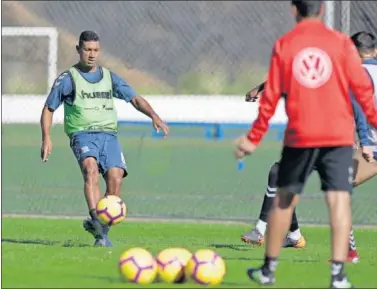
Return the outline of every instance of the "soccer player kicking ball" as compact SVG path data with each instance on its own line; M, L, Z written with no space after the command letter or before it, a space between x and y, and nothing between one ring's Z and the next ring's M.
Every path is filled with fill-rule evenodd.
M364 115L359 105L351 94L357 133L360 141L360 148L357 149L354 155L355 164L354 165L355 176L354 183L354 188L362 184L377 175L377 139L375 130L368 125ZM271 168L269 173L267 190L264 198L259 218L255 228L245 233L241 236L241 240L247 243L260 246L264 243L264 237L267 226L267 218L275 196L277 185L276 186L279 164L277 161ZM351 38L356 47L363 62L363 65L371 77L375 87L377 87L377 60L374 59L377 55L376 49L375 36L362 30L351 37ZM296 213L294 210L289 232L283 242L283 247L305 248L306 242L299 229ZM359 255L356 249L356 242L352 229L349 236L349 242L348 261L354 263L359 262ZM249 102L257 100L264 89L265 83L262 83L248 92L245 100Z
M100 51L100 44L98 35L91 31L83 31L80 36L76 49L79 56L79 62L61 74L55 81L42 111L41 120L42 138L41 157L43 162L47 162L52 150L52 144L50 133L54 111L64 103L64 130L70 140L70 146L80 166L84 182L84 191L89 211L90 218L83 221L83 228L95 237L95 246L113 246L108 238L109 226L101 225L97 218L95 208L102 195L99 186L99 173L101 173L106 183L106 195L115 195L120 197L122 181L128 174L125 159L117 137L117 115L114 98L120 99L132 104L136 109L151 118L154 127L157 131L161 129L166 137L168 133L168 127L154 111L147 101L136 93L129 85L116 74L97 64Z
M351 228L351 195L353 179L353 165L354 123L351 100L348 93L351 89L362 108L371 127L377 128L377 108L374 97L372 83L362 65L355 46L347 35L327 28L320 20L324 11L324 1L291 1L293 14L297 22L296 27L275 42L265 89L260 100L259 113L248 134L237 139L235 155L238 160L254 151L268 129L269 121L275 112L280 96L286 97L285 107L288 119L278 173L276 198L268 218L265 260L261 267L247 269L248 276L259 284L270 285L275 283L275 272L284 237L288 231L292 215L309 175L315 166L319 174L329 212L332 244L331 273L331 288L351 288L352 284L348 280L344 271L344 264L347 260L348 239Z

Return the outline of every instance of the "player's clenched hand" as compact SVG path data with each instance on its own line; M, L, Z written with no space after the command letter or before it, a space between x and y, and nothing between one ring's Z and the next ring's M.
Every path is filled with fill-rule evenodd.
M42 143L41 150L41 158L43 162L47 162L48 160L48 155L50 155L52 151L52 143L50 137L45 137Z
M152 118L153 126L157 133L159 133L161 129L165 138L168 135L169 131L169 127L157 116L156 116Z
M245 97L245 101L248 102L256 102L257 98L258 100L259 94L259 87L256 87L252 89L246 93Z
M373 162L375 161L374 158L373 152L371 147L367 146L365 146L361 148L362 150L362 155L364 159L368 162Z
M252 153L255 151L256 147L253 143L250 142L246 136L241 136L235 140L235 152L234 150L235 158L238 159L242 159L243 157Z

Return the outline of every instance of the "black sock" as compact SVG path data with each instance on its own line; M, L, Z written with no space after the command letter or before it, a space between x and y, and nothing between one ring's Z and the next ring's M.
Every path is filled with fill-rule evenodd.
M270 275L270 274L275 272L277 265L278 262L276 258L265 256L264 264L263 265L261 269L264 276L266 276Z
M293 232L299 229L298 220L297 221L296 211L294 210L292 217L292 219L289 231L292 232Z
M277 185L277 177L278 173L279 163L275 163L271 168L269 172L268 180L268 184L264 198L260 214L259 219L267 223L268 217L268 215L273 205L274 199L276 195Z
M96 209L91 209L90 211L89 209L89 214L92 219L93 220L97 220L97 218Z
M261 209L259 217L259 219L267 223L268 221L268 215L273 205L273 204L275 196L274 192L272 197L269 193L269 188L267 188L267 192L264 197L263 203Z
M344 262L332 261L331 266L331 270L332 280L335 281L342 281L344 278L345 277L344 272Z

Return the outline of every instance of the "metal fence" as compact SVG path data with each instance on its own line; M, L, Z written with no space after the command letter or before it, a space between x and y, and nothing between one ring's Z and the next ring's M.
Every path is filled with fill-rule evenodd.
M58 42L58 72L63 71L77 60L75 46L80 32L89 29L97 31L100 36L103 49L101 59L102 64L120 74L141 94L230 94L241 95L249 88L264 78L274 40L290 29L294 25L288 1L210 1L147 1L128 1L124 2L102 1L24 1L3 2L2 26L56 27L59 33ZM248 163L244 175L238 174L227 143L216 143L196 138L172 140L162 143L153 140L137 138L122 138L131 172L125 186L125 195L130 208L129 214L133 216L237 219L244 220L256 217L266 184L266 175L271 164L278 158L279 146L275 139L264 144L257 155ZM54 130L54 151L49 165L35 169L40 141L40 134L38 126L4 125L3 137L3 165L6 169L3 176L3 212L10 213L64 214L83 214L85 206L82 194L80 175L62 132ZM3 94L46 94L48 40L42 37L8 37L3 37L2 56L2 68ZM351 34L361 30L376 32L377 1L328 1L329 12L325 20L335 28ZM376 202L375 188L377 183L373 180L358 190L363 191L355 198L354 207L355 223L376 224L377 216L374 206ZM300 220L308 222L323 223L328 220L318 185L313 181L299 208ZM26 170L20 171L16 163L22 163Z
M3 26L53 26L59 29L59 48L58 71L62 71L76 61L77 55L74 48L79 34L82 30L91 29L97 31L101 37L103 49L102 63L127 78L132 85L142 93L159 93L241 94L252 85L263 79L274 40L290 29L294 23L291 15L288 1L125 1L10 1L3 4ZM32 93L45 91L47 42L40 38L25 38L21 37L10 39L6 37L3 46L3 77L5 93ZM326 1L335 5L329 11L334 17L326 20L334 23L335 28L351 33L364 29L375 32L377 25L377 1ZM22 67L32 67L38 73L28 74ZM23 85L18 81L22 75Z

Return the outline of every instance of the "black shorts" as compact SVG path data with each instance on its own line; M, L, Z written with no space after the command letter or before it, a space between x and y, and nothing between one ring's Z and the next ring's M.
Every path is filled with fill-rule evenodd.
M321 189L324 191L347 191L352 192L353 182L353 146L344 146L342 147L301 148L283 147L278 174L277 186L295 194L301 194L305 184L309 176L313 170L317 171L320 177L321 183Z

